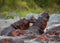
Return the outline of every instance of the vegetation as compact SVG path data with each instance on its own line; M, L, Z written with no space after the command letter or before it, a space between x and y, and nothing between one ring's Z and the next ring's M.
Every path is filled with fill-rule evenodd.
M32 13L38 13L38 14L44 11L49 11L49 13L60 13L60 0L0 0L0 13L2 13L6 15L9 13L7 12L13 12L19 14L21 16L25 17L27 15L25 14ZM10 18L10 17L9 16L9 18Z

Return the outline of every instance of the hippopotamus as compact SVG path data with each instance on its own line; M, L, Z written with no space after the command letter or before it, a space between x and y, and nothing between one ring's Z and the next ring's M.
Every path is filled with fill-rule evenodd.
M3 37L1 35L0 43L24 43L24 41L22 39L14 37L7 37L9 36Z
M16 22L11 25L13 27L16 29L18 29L23 30L28 29L30 21L29 23L29 20L28 20L24 18L22 19L21 20Z
M47 23L49 19L49 17L48 13L45 13L45 12L41 14L41 18L40 16L35 23L34 22L33 26L29 27L29 30L33 32L33 33L42 34L44 33L44 29L46 28Z

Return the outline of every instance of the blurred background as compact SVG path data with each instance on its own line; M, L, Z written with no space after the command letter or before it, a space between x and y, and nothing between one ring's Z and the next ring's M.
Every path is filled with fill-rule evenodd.
M19 16L24 17L28 14L33 13L39 14L45 11L48 11L50 15L51 14L54 14L52 13L59 14L60 12L60 0L0 0L0 17L4 18L4 17L9 18L13 18L13 16ZM11 17L11 15L12 15L12 16ZM7 16L8 17L6 17L6 16Z

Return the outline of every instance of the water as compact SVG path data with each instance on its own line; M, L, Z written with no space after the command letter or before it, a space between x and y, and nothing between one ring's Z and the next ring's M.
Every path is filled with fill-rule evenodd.
M32 16L37 19L38 19L39 15L38 14L30 13L31 14L27 14L26 19L31 19Z
M4 20L0 20L0 34L1 36L1 31L4 35L6 32L6 35L14 29L12 28L14 27L9 26L12 24L18 21L19 19L20 21L19 17L18 19L10 19ZM9 30L10 30L10 31L9 32ZM7 32L8 32L8 33L7 33Z
M50 30L53 29L54 31L54 29L58 31L59 30L60 31L59 27L60 29L60 14L53 14L51 15L50 16L50 17L45 30L44 29L45 33L47 30L46 29Z

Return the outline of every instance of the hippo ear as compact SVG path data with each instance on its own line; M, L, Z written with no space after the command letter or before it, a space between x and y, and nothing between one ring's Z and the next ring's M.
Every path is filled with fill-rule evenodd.
M41 17L43 17L46 18L44 17L49 18L49 16L48 12L45 12L41 14Z

